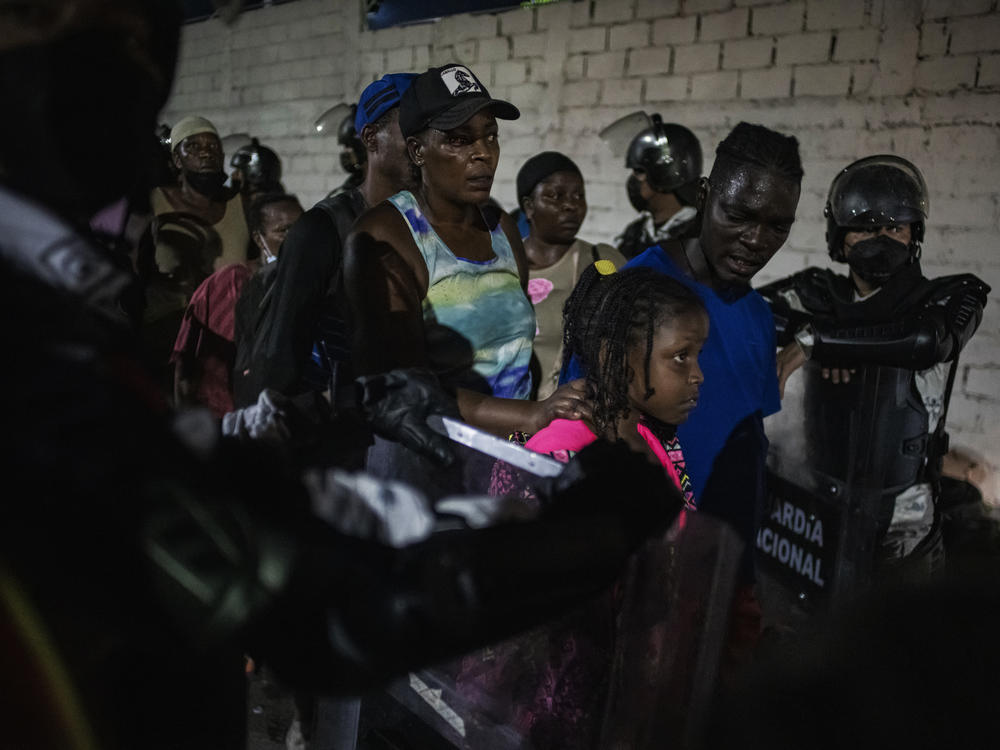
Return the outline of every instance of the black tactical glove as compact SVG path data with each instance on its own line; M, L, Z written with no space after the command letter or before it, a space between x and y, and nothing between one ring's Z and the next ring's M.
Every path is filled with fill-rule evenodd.
M433 431L427 424L427 417L434 414L460 419L456 401L442 387L433 373L424 369L411 368L393 370L389 372L356 378L357 402L372 431L380 436L398 442L446 467L451 465L455 458L447 439Z
M683 507L683 496L662 467L651 463L642 455L632 450L623 441L611 442L599 439L573 457L561 474L550 482L542 500L545 513L555 515L592 512L606 508L611 515L622 516L626 533L632 543L638 543L669 528Z

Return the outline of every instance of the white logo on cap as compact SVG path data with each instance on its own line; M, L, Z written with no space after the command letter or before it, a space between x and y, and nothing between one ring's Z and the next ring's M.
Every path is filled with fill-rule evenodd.
M473 93L482 93L483 90L470 70L463 66L454 66L443 70L440 75L452 96L458 96Z

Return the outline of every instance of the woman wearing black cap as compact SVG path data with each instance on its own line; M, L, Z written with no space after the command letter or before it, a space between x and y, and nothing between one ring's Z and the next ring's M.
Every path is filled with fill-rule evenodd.
M557 389L562 360L562 307L588 264L602 259L611 261L618 269L627 262L623 255L611 246L603 243L594 245L576 237L586 216L587 208L583 177L577 165L561 152L547 151L533 156L522 165L516 180L519 207L523 210L531 230L523 241L529 266L528 294L534 306L537 322L533 351L535 397L545 399Z
M481 208L488 201L499 156L497 119L516 119L521 113L509 102L493 99L479 80L464 66L453 64L431 69L417 78L401 99L399 121L411 160L421 175L415 192L401 191L359 218L348 240L345 264L348 293L355 316L355 362L359 372L368 373L409 366L430 367L457 395L459 408L465 421L504 436L516 430L534 432L556 417L577 418L583 416L582 384L569 384L542 402L530 401L531 381L529 366L536 319L526 292L528 265L516 225L505 212Z

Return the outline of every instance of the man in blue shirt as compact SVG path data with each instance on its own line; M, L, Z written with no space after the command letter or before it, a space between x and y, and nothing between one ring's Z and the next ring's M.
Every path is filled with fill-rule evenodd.
M746 573L752 579L752 541L762 508L767 441L763 431L763 418L781 409L776 366L775 329L769 306L750 286L751 278L768 262L788 238L799 198L802 169L797 140L757 125L740 122L717 147L715 161L709 177L700 181L698 200L701 228L698 236L685 240L673 240L651 247L626 265L654 267L686 284L700 295L710 315L710 333L699 359L705 378L698 405L678 431L700 509L731 521L747 544Z

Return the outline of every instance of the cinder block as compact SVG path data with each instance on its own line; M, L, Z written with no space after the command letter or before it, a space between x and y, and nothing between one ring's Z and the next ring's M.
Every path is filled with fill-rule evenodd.
M928 19L951 18L961 16L974 15L989 12L992 8L992 0L928 0L925 5L924 17Z
M518 8L518 9L498 14L501 33L505 35L509 35L525 33L532 31L534 24L534 11L530 8Z
M648 103L679 101L687 98L689 79L683 76L667 76L650 76L645 79L646 83L644 100Z
M924 22L920 28L920 39L918 52L921 57L942 56L946 53L950 34L947 23L943 22Z
M610 79L602 82L602 87L600 104L608 106L639 104L641 100L642 83L641 79Z
M388 51L386 55L386 69L390 71L408 71L412 69L414 56L412 47L402 47L397 49Z
M523 57L544 56L545 54L548 35L543 32L538 33L524 34L513 36L513 56L518 58Z
M508 100L524 111L539 111L545 96L547 88L544 84L536 83L523 83L510 86L508 94Z
M996 122L996 113L1000 107L1000 93L986 92L971 93L959 91L944 96L926 96L922 103L922 110L927 121L932 124L974 121L979 122Z
M493 39L483 39L478 42L478 50L477 63L506 61L510 55L510 42L507 37L498 37Z
M584 80L577 82L564 84L562 94L562 100L569 106L579 107L597 105L599 96L601 83L597 81Z
M361 57L361 64L362 68L367 70L382 71L386 69L384 52L380 51L364 52Z
M700 72L717 70L719 66L719 57L720 45L716 42L715 43L701 44L678 46L674 48L674 62L673 73L681 73Z
M978 161L996 160L1000 154L1000 131L993 125L977 125L941 126L934 128L930 134L929 152L933 154L950 155L945 161L945 169L949 175L954 173L956 154ZM961 179L961 186L965 191L973 192L965 179ZM958 173L965 172L965 168Z
M481 14L477 15L467 14L462 14L453 17L455 21L454 34L454 40L458 42L475 39L490 38L496 36L498 29L498 23L496 17L490 14ZM407 27L401 27L403 31Z
M586 57L586 77L594 79L622 78L625 68L625 52L618 51L591 55Z
M772 62L774 43L772 38L753 38L735 41L728 41L723 44L722 59L722 69L734 69L739 70L769 66Z
M616 50L645 47L649 45L651 32L651 25L648 21L617 26L612 26L610 30L610 36L609 49Z
M978 59L975 55L965 55L958 57L951 57L920 61L916 65L915 85L918 89L925 90L948 91L962 87L970 88L974 86Z
M786 34L803 31L805 22L805 2L793 2L784 4L752 9L751 14L751 30L754 35L775 35Z
M438 66L446 64L450 62L458 62L464 64L468 64L469 60L464 60L458 56L454 46L447 45L443 46L432 45L430 49L431 61L431 66ZM363 60L363 66L367 69L372 69L371 66L364 64L364 57Z
M536 8L535 28L539 31L552 30L562 30L573 27L586 26L590 24L589 13L589 5L585 3L571 3L559 2L542 5ZM579 10L585 11L581 17Z
M591 52L604 51L606 47L606 43L607 31L605 27L594 27L569 31L568 50L571 52Z
M879 30L871 28L842 30L836 34L833 59L837 61L870 60L877 59L879 42Z
M817 32L781 37L777 39L777 47L776 62L781 65L824 62L829 59L831 42L831 35L827 32Z
M569 5L569 27L573 28L577 28L589 25L591 21L590 9L591 5L585 2L577 2ZM552 17L554 22L565 22L565 15L557 17L547 14L546 18ZM558 5L565 7L565 2ZM545 6L547 8L554 6ZM536 21L536 25L540 22Z
M400 27L389 27L391 28L380 29L375 32L374 48L377 50L386 50L395 48L404 44L403 35L403 29Z
M735 71L695 74L691 76L691 99L696 101L736 99L740 74Z
M977 86L984 87L1000 86L1000 55L988 55L980 57L980 65Z
M971 437L965 433L984 434L986 425L984 417L990 410L986 402L981 398L972 397L960 388L956 388L953 392L946 420L949 433L961 434L965 443ZM986 455L996 455L996 446L992 445ZM996 414L996 418L1000 418L1000 414Z
M854 95L865 94L869 92L877 69L875 64L871 63L865 64L856 64L852 66L852 81L850 94Z
M851 65L817 65L815 66L796 66L794 70L794 96L843 96L848 93L851 80Z
M594 4L593 13L593 22L599 24L605 24L629 21L634 18L634 8L635 0L604 0Z
M784 98L791 96L792 69L787 67L742 71L740 75L740 98L745 99L761 99Z
M280 72L280 77L276 77L275 80L291 80L308 78L313 75L313 63L317 62L323 72L332 72L332 67L329 60L319 58L312 60L299 60L273 67L276 71Z
M284 25L273 25L275 26L270 26L265 29L265 35L266 41L270 44L278 44L287 41L289 37L288 28Z
M865 19L865 0L838 0L834 3L827 0L807 0L806 19L806 29L811 30L842 29L861 26Z
M695 42L697 27L697 18L692 16L678 17L655 20L653 27L653 46L663 46L673 44L683 44Z
M994 196L964 196L957 198L946 196L938 197L934 204L935 225L942 227L949 226L964 228L990 228L995 227L997 219L997 208Z
M951 23L951 41L950 50L951 54L960 54L970 52L1000 50L1000 15L996 14L974 18L966 18Z
M670 72L670 59L671 51L669 47L665 48L654 47L643 49L633 50L629 53L628 68L628 75L644 75L649 74L662 75Z
M434 23L421 23L404 26L401 30L402 43L413 46L433 44L434 36Z
M563 67L565 79L571 81L582 79L585 74L585 63L587 56L579 53L574 55L569 55L565 58L564 69Z
M476 59L477 42L472 40L458 42L455 46L455 54L457 58L456 62L461 62L468 66L473 66Z
M517 60L511 60L494 64L494 83L497 85L514 85L524 83L527 79L527 67L525 62Z
M729 9L733 4L732 0L685 0L684 7L685 13L689 14L709 12Z
M635 16L640 19L661 17L674 15L678 13L680 8L680 4L679 0L637 0L635 12Z
M421 72L431 67L431 47L428 45L422 45L414 49L414 63L413 72Z
M701 18L701 28L699 41L711 41L741 39L747 36L749 23L749 10L744 8L730 10L726 12L705 14Z

